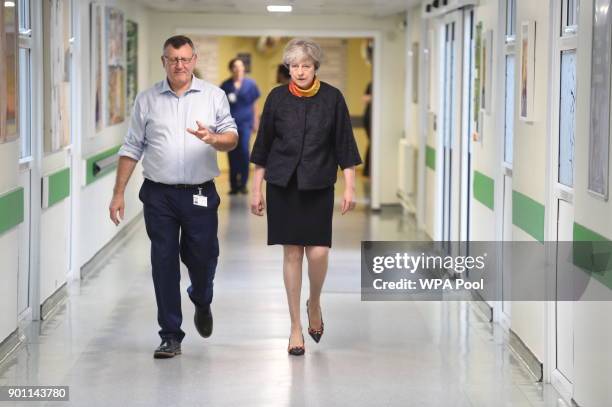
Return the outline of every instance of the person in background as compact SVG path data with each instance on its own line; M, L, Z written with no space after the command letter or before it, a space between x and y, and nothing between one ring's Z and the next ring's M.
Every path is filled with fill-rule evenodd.
M228 67L232 76L221 84L221 88L225 91L230 104L231 115L235 120L238 128L239 138L238 147L228 153L230 169L230 194L247 193L247 187L249 172L249 159L250 137L252 131L258 127L258 117L256 113L256 100L260 97L260 92L254 80L246 77L244 61L238 58L234 58L229 62Z
M363 173L364 176L369 177L370 175L370 156L371 134L372 103L372 83L370 82L367 86L366 90L363 96L363 100L365 103L365 108L363 116L363 124L368 140L368 144L366 153L365 162Z
M224 92L214 85L194 77L193 71L198 59L193 43L188 37L177 35L164 42L161 60L167 78L137 95L129 128L119 152L119 160L113 196L109 206L110 218L117 226L123 218L125 208L124 191L138 161L143 157L143 174L145 179L138 196L143 203L146 229L151 242L152 274L158 311L157 316L162 342L154 352L154 358L170 358L181 354L181 342L185 335L181 328L182 320L180 282L180 259L187 267L191 283L187 291L195 307L194 323L199 334L206 338L212 334L213 322L211 307L213 296L213 284L219 253L217 212L220 202L213 179L219 175L216 151L230 151L237 145L238 133Z
M277 65L276 82L278 84L285 85L289 83L291 79L291 78L289 70L286 65L282 64Z
M342 204L342 215L355 208L355 166L361 163L345 99L338 89L318 79L316 75L322 59L322 51L318 44L308 39L294 39L287 44L282 60L290 69L291 83L273 88L266 100L257 137L250 159L256 166L252 183L251 210L254 215L263 216L266 210L268 229L268 245L283 245L283 272L291 322L288 353L297 356L304 354L305 348L300 315L300 302L303 256L307 257L310 292L306 307L309 322L308 333L318 343L324 330L320 301L321 294L328 267L328 257L332 239L332 221L334 205L334 185L337 179L338 166L343 170L344 190ZM265 199L261 189L263 178L267 181Z

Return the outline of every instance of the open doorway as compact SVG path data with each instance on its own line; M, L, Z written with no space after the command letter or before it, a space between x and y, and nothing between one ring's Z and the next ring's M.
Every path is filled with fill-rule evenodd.
M377 62L380 58L380 51L376 48L378 32L285 32L272 36L262 32L231 30L206 30L184 28L176 31L189 36L193 40L199 55L199 61L195 74L217 86L230 77L227 63L235 57L244 60L248 77L254 80L260 90L260 97L256 102L256 114L261 114L266 97L273 88L280 85L277 81L277 70L282 61L283 48L291 38L301 36L313 38L320 44L324 52L324 61L318 73L320 79L338 88L343 94L348 106L359 151L364 163L366 158L369 146L371 161L369 177L364 174L364 165L357 167L358 185L364 186L358 192L357 200L374 209L379 209L379 172L376 167L379 120L379 112L377 100L380 96L379 85L375 79ZM222 172L221 188L229 188L229 181L224 180L230 168L228 154L220 154L219 165ZM366 129L368 122L366 117L368 93L369 91L371 104L369 125L371 129L370 138ZM251 134L250 140L251 146L255 139L255 134Z

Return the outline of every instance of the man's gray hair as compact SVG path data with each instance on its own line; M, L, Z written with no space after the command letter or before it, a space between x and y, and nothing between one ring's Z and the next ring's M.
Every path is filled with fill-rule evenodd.
M323 52L320 46L312 40L305 38L295 38L288 42L283 53L283 64L287 66L298 61L303 58L311 59L314 63L316 71L318 70L321 64L323 57Z

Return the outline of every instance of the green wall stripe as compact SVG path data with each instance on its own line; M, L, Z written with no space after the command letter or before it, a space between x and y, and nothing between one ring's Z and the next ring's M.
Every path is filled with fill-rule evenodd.
M474 198L492 210L494 209L494 180L491 178L478 171L474 171L473 190Z
M86 161L86 185L88 185L109 173L114 172L116 166L110 167L94 175L94 163L102 159L115 155L120 149L121 145L120 145L104 151L90 157Z
M540 242L544 242L544 230L545 208L542 204L517 191L513 191L512 202L512 214L513 224L521 229L533 237Z
M607 287L612 289L612 241L601 235L577 223L574 223L573 232L573 237L574 241L573 248L573 263L581 269L589 274L594 278Z
M599 234L577 223L574 223L573 233L573 237L574 241L585 241L602 242L606 242L610 241L610 240Z
M48 186L49 190L48 195L48 207L49 207L67 198L70 194L70 168L66 168L56 172L48 176Z
M436 150L433 148L427 145L426 148L426 166L435 171L436 167Z
M18 188L0 196L0 233L3 233L13 228L23 222L24 218L24 192L23 188Z

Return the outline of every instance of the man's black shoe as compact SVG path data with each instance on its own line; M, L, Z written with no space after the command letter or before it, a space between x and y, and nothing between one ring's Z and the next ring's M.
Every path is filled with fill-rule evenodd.
M195 307L194 322L196 328L198 332L202 337L207 338L211 336L213 329L213 318L210 306L201 307L196 305Z
M161 359L172 358L177 355L181 355L181 343L174 339L164 339L158 348L154 352L154 359Z
M246 187L244 186L240 188L239 187L239 192L243 194L248 194L248 191Z

